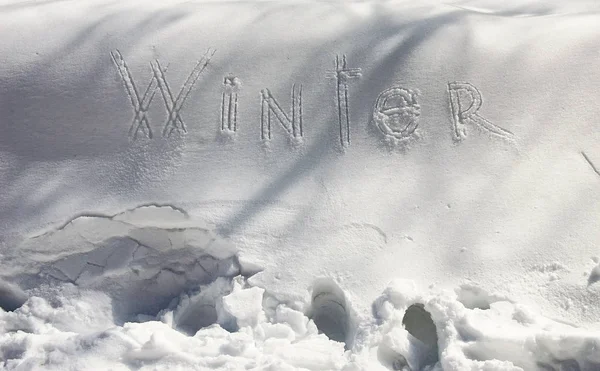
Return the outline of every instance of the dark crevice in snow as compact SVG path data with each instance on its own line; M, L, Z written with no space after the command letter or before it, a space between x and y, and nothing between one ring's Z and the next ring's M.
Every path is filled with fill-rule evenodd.
M427 348L428 352L424 364L434 364L439 361L438 342L437 330L430 313L425 310L424 305L419 302L408 307L403 318L402 322L407 331Z
M172 313L173 317L173 327L182 332L190 336L195 335L197 331L215 324L221 325L224 329L231 330L226 325L222 309L222 303L223 297L231 293L233 288L233 278L229 278L219 277L209 284L201 286L192 292L181 295L177 301L177 304Z
M310 312L310 316L321 333L325 334L329 339L340 342L344 342L348 348L347 340L349 331L349 317L344 293L336 284L329 280L321 280L314 284Z
M588 286L595 284L595 283L600 281L600 264L599 264L593 268L588 278Z
M13 311L19 308L26 302L28 298L26 294L17 286L13 284L0 280L0 308L6 311Z
M205 302L199 302L190 305L180 316L176 324L179 330L193 336L198 330L217 323L218 316L215 303Z
M166 308L181 295L196 289L201 285L209 284L220 277L233 277L240 274L240 269L233 258L217 259L208 255L204 255L187 262L180 262L175 258L165 257L164 259L158 258L158 263L162 265L156 273L147 279L142 278L148 273L158 268L149 265L147 261L142 261L135 274L141 279L130 283L128 288L121 284L122 290L114 294L115 308L120 317L141 314L154 316L160 311ZM200 301L189 308L190 312L182 316L180 327L186 332L194 332L215 322L216 313L214 302L208 302ZM183 257L183 261L190 257Z

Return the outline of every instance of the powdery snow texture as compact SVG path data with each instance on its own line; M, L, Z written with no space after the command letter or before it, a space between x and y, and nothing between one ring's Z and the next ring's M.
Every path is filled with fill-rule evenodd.
M600 9L596 1L517 1L261 2L97 0L81 2L43 1L0 1L0 272L0 364L9 369L117 368L308 370L442 369L447 370L598 370L600 366L600 232L600 144L598 90L600 83Z

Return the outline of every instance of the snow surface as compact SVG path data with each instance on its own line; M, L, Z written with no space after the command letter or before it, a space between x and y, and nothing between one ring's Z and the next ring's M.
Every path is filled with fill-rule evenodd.
M600 144L598 92L600 85L600 5L595 1L285 1L9 1L0 1L0 367L11 370L50 369L401 370L600 370Z

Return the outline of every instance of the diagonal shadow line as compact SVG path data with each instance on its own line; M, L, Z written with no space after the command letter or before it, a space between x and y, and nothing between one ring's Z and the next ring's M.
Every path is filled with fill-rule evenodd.
M432 37L446 25L458 20L461 17L455 13L448 13L436 17L420 20L405 33L407 37L399 41L393 52L388 55L384 58L375 66L363 74L365 81L373 80L375 75L380 74L384 71L388 72L393 71L400 71L406 68L405 64L414 51L428 39Z
M255 200L275 200L288 189L292 187L301 178L316 170L324 158L328 155L327 150L330 139L327 135L320 135L320 140L304 150L307 152L282 174L263 189L251 198ZM269 202L251 202L223 222L217 229L219 233L225 237L228 237L240 230L256 215L273 205Z

